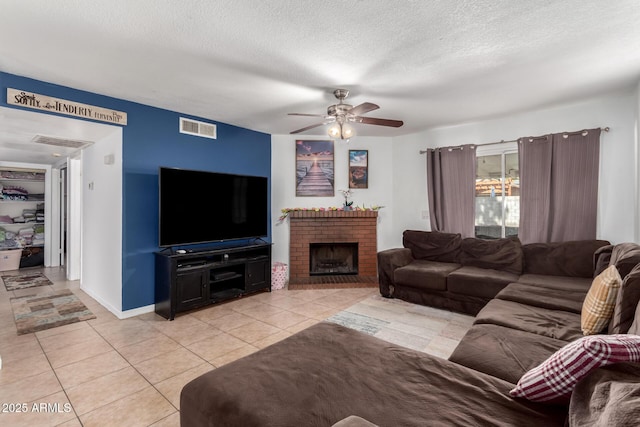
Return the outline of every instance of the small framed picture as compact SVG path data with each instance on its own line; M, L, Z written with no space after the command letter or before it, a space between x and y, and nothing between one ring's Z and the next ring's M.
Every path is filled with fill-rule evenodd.
M368 188L368 150L349 150L349 188Z
M296 197L332 197L335 195L334 188L334 144L333 140L296 140Z

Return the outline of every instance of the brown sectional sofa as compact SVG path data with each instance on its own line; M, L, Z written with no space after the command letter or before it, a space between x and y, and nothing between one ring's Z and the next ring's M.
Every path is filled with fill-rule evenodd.
M535 289L544 288L559 289L573 293L576 300L575 308L579 312L584 295L589 288L594 275L594 263L600 263L600 269L604 265L607 252L601 249L611 245L608 241L599 240L522 245L517 237L495 240L487 240L472 238L462 239L459 234L408 230L403 233L403 247L378 252L379 287L381 295L400 299L419 304L475 315L502 290L511 283L535 284Z
M535 285L519 283L510 284L497 294L477 315L472 326L450 357L451 361L514 383L526 372L567 344L583 336L581 328L581 313L582 303L588 290L577 290L574 282L548 280ZM628 243L602 247L597 256L604 256L611 265L615 265L623 280L611 321L608 328L603 333L624 334L629 332L640 301L640 246ZM638 334L640 328L636 328L631 333ZM600 272L595 268L594 275Z
M637 398L640 393L640 363L620 363L596 370L578 383L568 404L535 403L509 394L523 374L569 343L582 336L580 325L581 304L595 274L614 264L623 279L609 327L603 333L640 335L640 246L633 244L610 245L601 241L523 246L522 271L514 282L501 286L502 270L494 267L488 275L493 284L468 296L461 288L449 289L450 264L457 264L469 278L482 268L460 254L450 240L445 240L450 258L446 262L412 258L417 268L428 264L430 271L424 276L436 282L425 286L389 283L389 277L380 279L380 291L403 296L428 295L419 302L435 302L446 307L442 300L450 296L457 299L452 307L471 309L485 299L472 326L448 360L404 348L335 324L320 323L253 354L198 377L182 389L180 410L182 426L355 426L494 425L500 426L635 425L640 416ZM399 261L408 258L406 251L391 250L385 268L398 261L397 269L410 265ZM482 277L477 276L468 286L483 287ZM415 280L416 270L409 270L402 280ZM423 245L422 252L437 251L437 245ZM498 242L496 248L513 248L512 242ZM471 241L471 253L480 246ZM490 265L502 268L497 259Z

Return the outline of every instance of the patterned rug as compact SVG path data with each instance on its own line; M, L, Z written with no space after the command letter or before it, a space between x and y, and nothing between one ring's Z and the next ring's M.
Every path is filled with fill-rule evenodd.
M474 317L410 303L401 300L384 298L379 295L374 295L357 303L325 320L368 334L395 344L431 354L443 358L448 358L464 335L473 323Z
M60 326L77 322L97 318L70 290L66 289L54 293L30 295L19 297L10 298L18 334L19 335L40 331Z
M45 276L41 273L35 272L36 273L31 273L15 275L2 275L1 277L6 287L7 291L11 291L28 288L41 286L52 285L52 282Z

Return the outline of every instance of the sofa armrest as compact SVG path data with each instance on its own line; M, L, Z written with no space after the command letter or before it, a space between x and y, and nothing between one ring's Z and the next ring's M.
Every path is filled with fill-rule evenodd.
M407 265L414 260L411 250L407 248L392 248L377 253L378 265L378 275L380 291L381 295L387 297L393 296L393 274L396 269Z

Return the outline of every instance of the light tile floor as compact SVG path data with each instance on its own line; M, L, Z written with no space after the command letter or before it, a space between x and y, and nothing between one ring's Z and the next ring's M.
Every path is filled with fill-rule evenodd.
M78 288L80 283L65 281L63 269L45 267L42 272L53 281L54 285L9 292L0 283L0 355L3 359L0 374L0 426L179 426L179 396L183 385L199 375L263 348L331 316L377 293L377 288L317 290L282 290L262 293L180 315L172 322L151 313L121 321ZM48 292L52 289L70 288L98 318L18 337L9 298L37 292Z

